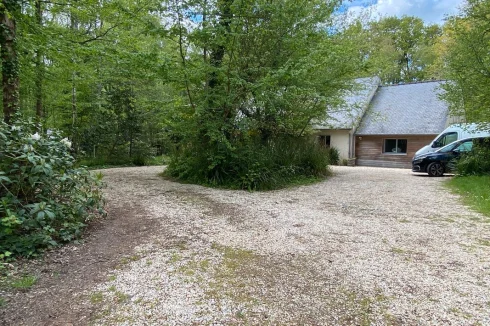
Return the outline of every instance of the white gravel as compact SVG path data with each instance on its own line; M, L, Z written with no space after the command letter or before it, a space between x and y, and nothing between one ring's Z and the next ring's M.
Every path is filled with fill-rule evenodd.
M437 325L490 325L490 221L462 205L458 198L441 185L447 179L413 175L409 170L354 167L334 167L334 176L321 183L278 191L262 192L229 191L175 183L160 178L161 166L104 170L110 206L135 201L143 202L147 210L141 213L143 223L148 218L157 219L161 226L154 237L135 249L114 273L112 279L92 290L91 297L103 297L95 324L102 325Z

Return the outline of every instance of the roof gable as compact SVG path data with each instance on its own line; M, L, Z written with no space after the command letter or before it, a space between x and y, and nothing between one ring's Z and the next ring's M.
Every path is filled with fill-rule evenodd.
M445 128L448 112L448 105L438 97L443 91L440 87L443 82L439 81L433 81L431 82L426 82L379 87L356 133L357 135L412 134L438 134Z
M338 107L328 109L326 113L326 118L313 124L313 129L351 129L357 126L365 112L381 81L380 81L379 77L369 77L367 78L359 78L354 80L353 90L345 91L343 98L344 104Z

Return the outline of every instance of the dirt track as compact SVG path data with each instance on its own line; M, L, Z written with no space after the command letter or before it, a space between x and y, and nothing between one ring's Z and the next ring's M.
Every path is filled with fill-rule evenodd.
M462 206L457 197L448 193L440 184L446 179L412 175L408 170L340 167L334 168L335 175L325 182L297 188L263 193L219 190L170 182L158 177L162 167L105 169L109 218L93 226L83 245L74 245L50 254L31 271L37 273L39 281L30 291L7 294L8 304L0 310L0 322L9 325L87 325L237 325L463 325L490 324L489 308L490 300L490 225L486 219Z

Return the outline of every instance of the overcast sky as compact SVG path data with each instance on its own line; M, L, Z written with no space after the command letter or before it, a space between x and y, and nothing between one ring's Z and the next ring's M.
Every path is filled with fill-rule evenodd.
M461 5L463 4L464 0L354 0L350 1L346 0L344 4L348 11L353 13L363 11L367 8L371 9L375 15L394 16L400 17L404 15L420 17L428 24L442 24L444 19L448 15L452 15L458 13Z

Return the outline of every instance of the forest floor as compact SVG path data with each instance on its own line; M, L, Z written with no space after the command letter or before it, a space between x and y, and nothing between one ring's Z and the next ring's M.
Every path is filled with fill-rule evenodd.
M172 182L159 177L162 167L104 169L108 216L91 225L83 242L49 252L42 259L20 263L19 272L35 276L38 282L26 290L1 289L0 325L490 325L490 224L488 219L462 205L459 197L449 192L442 184L447 179L413 175L409 170L353 167L333 167L334 175L327 180L316 184L268 192L251 192L214 189Z

